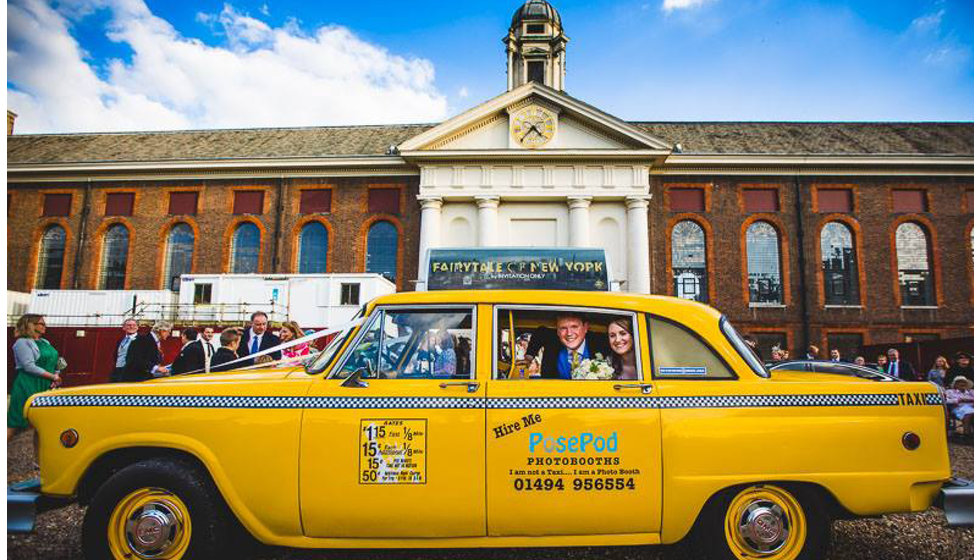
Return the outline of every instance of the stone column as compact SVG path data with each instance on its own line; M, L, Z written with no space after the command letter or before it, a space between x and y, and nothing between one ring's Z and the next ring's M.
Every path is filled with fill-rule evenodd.
M495 196L484 196L475 198L478 208L478 245L482 247L491 247L497 245L498 213L499 197Z
M627 291L634 293L647 294L651 293L651 283L649 263L649 241L648 210L650 195L645 196L626 197L628 232L627 258L628 262L628 276Z
M590 244L590 213L591 197L569 197L567 201L569 208L569 242L572 247L588 247Z
M421 209L419 245L419 259L418 278L428 277L425 273L427 265L427 253L429 248L438 248L441 244L441 215L442 199L437 197L418 196ZM422 287L418 284L417 288Z

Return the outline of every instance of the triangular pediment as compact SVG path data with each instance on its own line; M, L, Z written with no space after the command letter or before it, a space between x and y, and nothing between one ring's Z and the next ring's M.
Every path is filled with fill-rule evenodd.
M671 148L669 144L624 121L552 88L532 82L498 96L403 142L398 148L404 156L464 152L476 155L480 152L521 154L560 153L615 153L620 155L636 151L638 156L668 154ZM548 141L540 146L524 146L512 131L512 115L520 115L521 111L529 107L549 116L553 127Z

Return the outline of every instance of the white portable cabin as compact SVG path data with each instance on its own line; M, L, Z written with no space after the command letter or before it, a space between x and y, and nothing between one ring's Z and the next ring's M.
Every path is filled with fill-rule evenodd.
M33 289L30 294L29 312L44 315L48 326L109 326L118 327L126 317L134 317L141 321L157 321L163 319L172 320L177 301L177 294L168 290L45 290ZM10 304L8 298L8 317Z
M326 328L345 323L351 319L363 304L376 297L396 292L396 286L379 274L338 273L334 274L298 274L278 275L256 274L193 274L181 276L177 322L181 324L243 322L255 311L264 311L274 323L289 320L297 321L302 328Z
M18 319L28 311L31 299L31 293L20 292L7 290L7 308L8 326L15 325Z

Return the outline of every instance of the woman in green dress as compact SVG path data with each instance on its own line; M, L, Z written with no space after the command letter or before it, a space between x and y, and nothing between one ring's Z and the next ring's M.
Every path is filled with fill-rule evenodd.
M16 369L16 376L10 394L8 412L8 442L17 431L29 427L23 413L24 404L31 395L60 386L61 378L57 369L59 358L58 352L43 336L46 331L46 324L43 316L36 314L26 314L19 319L15 329L16 341L13 346Z

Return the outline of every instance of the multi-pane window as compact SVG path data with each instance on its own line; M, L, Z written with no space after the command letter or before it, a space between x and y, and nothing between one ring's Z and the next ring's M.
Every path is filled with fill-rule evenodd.
M677 297L704 302L708 302L708 284L705 234L701 226L690 220L680 222L673 227L671 234L672 267L675 291Z
M173 291L179 291L180 285L180 275L192 273L192 267L195 239L194 233L190 225L183 223L177 223L170 231L167 238L164 273L164 287Z
M194 304L199 305L210 304L212 301L212 284L209 283L194 284Z
M758 221L749 226L746 232L746 250L749 296L750 303L769 304L780 304L783 300L783 292L780 255L780 246L779 235L775 227L765 221Z
M367 240L366 273L379 273L393 282L397 279L397 263L398 233L396 227L388 221L379 221L372 225L368 233Z
M929 251L929 241L926 233L920 225L912 222L906 222L899 225L895 234L895 240L899 287L901 295L901 302L903 306L930 306L935 305L935 300L933 280Z
M124 289L128 256L129 232L123 224L115 224L106 231L103 242L102 263L99 281L99 289L110 290L119 290Z
M823 274L825 305L860 305L857 263L857 258L853 235L849 227L839 222L828 222L821 231L821 253Z
M326 227L318 222L310 222L302 228L299 241L299 273L303 274L310 273L326 273L327 269L328 235Z
M260 232L258 227L254 223L246 222L239 225L234 232L231 249L232 257L231 272L240 274L255 273L259 272Z
M66 241L66 232L61 226L53 225L46 230L42 237L38 261L37 275L35 287L39 289L60 289L64 264Z
M360 305L360 283L341 283L341 298L340 305Z

